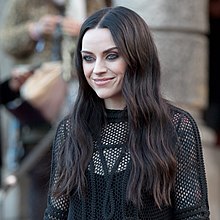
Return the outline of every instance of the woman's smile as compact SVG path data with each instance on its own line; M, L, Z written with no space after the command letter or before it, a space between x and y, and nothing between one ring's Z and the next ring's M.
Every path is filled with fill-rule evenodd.
M98 86L103 86L107 85L113 81L114 77L109 77L107 78L97 78L93 79L94 83Z

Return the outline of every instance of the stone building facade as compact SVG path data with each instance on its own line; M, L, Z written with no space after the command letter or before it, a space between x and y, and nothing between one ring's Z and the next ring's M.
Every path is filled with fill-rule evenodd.
M145 19L153 33L158 50L161 63L162 75L162 86L163 92L168 99L171 100L177 104L197 113L204 109L207 103L207 88L208 62L207 55L208 42L207 35L209 27L208 26L208 0L155 0L141 0L137 1L129 0L112 0L115 6L120 5L128 7L136 11Z

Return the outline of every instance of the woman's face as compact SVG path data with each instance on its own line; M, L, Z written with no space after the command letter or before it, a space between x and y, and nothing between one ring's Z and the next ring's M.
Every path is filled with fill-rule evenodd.
M82 50L83 68L86 79L88 83L100 98L104 99L105 106L109 109L123 109L125 106L125 101L122 95L122 85L127 65L125 61L119 52L114 42L110 31L106 28L97 28L95 29L91 29L86 32L82 40Z

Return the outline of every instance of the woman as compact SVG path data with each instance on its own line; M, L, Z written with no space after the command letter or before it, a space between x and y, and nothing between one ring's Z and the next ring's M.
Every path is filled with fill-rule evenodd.
M188 113L171 105L162 98L160 91L160 67L157 52L148 27L144 20L133 11L123 7L103 9L90 16L81 27L75 58L76 69L79 80L79 88L77 100L72 114L62 121L58 127L53 147L53 157L49 197L44 219L153 219L157 220L178 219L209 219L206 182L200 138L196 123Z

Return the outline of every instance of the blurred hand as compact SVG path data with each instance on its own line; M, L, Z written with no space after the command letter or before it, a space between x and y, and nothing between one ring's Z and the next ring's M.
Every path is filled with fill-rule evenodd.
M9 85L10 89L16 92L20 90L21 87L24 83L33 73L33 71L29 71L27 68L21 67L17 67L12 70L11 78L9 82Z
M57 24L60 23L61 19L61 16L55 15L45 15L37 22L30 23L29 28L29 32L32 38L37 40L38 39L42 36L45 35L51 35L53 34Z
M81 26L81 22L79 22L77 21L72 18L68 17L64 17L63 19L62 17L61 23L62 31L66 34L73 37L78 35L80 31Z

